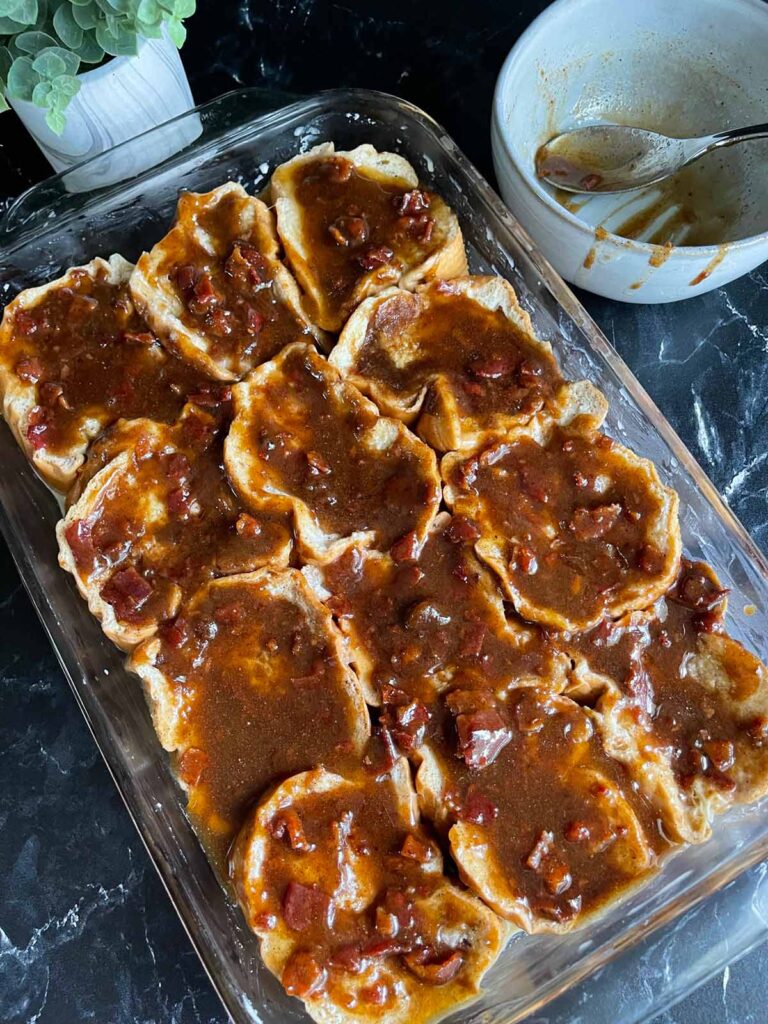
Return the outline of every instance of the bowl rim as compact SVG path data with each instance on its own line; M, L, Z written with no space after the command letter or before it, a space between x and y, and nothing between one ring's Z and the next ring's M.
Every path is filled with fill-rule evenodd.
M531 168L524 166L516 157L508 141L509 130L504 128L501 108L506 91L506 83L515 62L538 34L559 16L563 8L580 7L595 0L553 0L526 28L518 38L505 59L497 76L492 103L491 139L494 156L498 159L497 150L501 149L530 193L549 208L556 216L570 224L593 241L595 236L595 229L563 206L540 185ZM745 250L768 242L768 228L764 232L729 241L696 246L674 245L670 257L680 250L692 256L716 256L723 248ZM659 244L629 239L605 229L607 237L603 240L626 249L634 249L640 253L651 254L660 248ZM722 5L745 10L761 11L768 30L768 4L763 0L718 0Z

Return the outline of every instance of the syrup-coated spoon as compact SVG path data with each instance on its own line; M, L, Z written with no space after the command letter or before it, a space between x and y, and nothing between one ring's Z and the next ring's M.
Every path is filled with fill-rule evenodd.
M577 193L619 193L654 184L668 177L711 150L751 139L768 138L768 123L696 138L684 139L672 138L644 129L619 125L598 125L580 128L557 135L538 150L536 157L536 172L539 177L562 190Z

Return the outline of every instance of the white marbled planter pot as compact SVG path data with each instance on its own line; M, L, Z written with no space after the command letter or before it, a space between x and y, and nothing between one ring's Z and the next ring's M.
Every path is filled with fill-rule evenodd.
M9 99L10 104L55 170L64 171L189 110L194 103L178 50L167 37L139 41L138 55L113 58L105 64L79 75L80 89L66 109L66 127L61 137L52 132L45 123L46 111L25 100ZM66 186L69 191L80 191L120 181L153 166L182 148L199 135L201 128L198 117L185 119L148 139L146 146L127 147L67 176Z

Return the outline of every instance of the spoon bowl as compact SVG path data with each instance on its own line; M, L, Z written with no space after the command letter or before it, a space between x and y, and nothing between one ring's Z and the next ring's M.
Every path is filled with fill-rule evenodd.
M557 135L538 150L536 156L536 172L539 178L564 191L572 193L620 193L657 184L700 157L714 149L753 139L768 138L768 123L691 139L672 138L657 132L623 125L595 125L574 129Z

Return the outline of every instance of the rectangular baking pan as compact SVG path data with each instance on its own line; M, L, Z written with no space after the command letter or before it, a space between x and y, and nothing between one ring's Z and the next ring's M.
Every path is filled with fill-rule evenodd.
M688 451L581 305L536 250L535 246L446 133L422 111L399 99L363 90L327 92L264 114L265 96L256 89L223 97L109 153L109 175L122 152L126 168L141 166L150 147L162 153L164 138L196 138L180 152L122 182L83 193L71 191L83 176L60 175L29 191L9 210L0 226L0 296L5 303L20 289L52 278L71 265L118 251L131 261L163 235L172 218L179 189L206 191L231 178L258 193L277 164L321 141L332 140L342 149L368 141L380 150L399 151L412 162L426 186L440 193L458 214L474 272L495 272L512 281L540 336L551 341L566 377L591 379L610 399L607 432L656 463L663 478L680 493L682 531L687 554L709 561L730 589L729 632L763 655L768 623L768 565ZM58 502L37 478L5 427L0 430L0 525L82 711L150 855L222 1001L236 1023L306 1021L298 1001L288 999L260 962L256 941L220 887L185 816L183 802L152 728L141 690L57 563L54 525L60 514ZM649 885L590 925L567 936L516 936L487 978L483 998L450 1019L497 1024L521 1020L557 997L558 1019L571 1019L587 999L589 1022L637 1021L658 1011L766 934L766 875L756 870L716 895L719 925L696 905L768 855L768 807L763 804L735 810L716 823L712 841L677 853ZM654 984L631 988L632 956L621 955L636 942L665 963ZM620 993L637 993L617 1018ZM656 930L674 920L671 939ZM684 924L685 943L679 944L679 922Z

